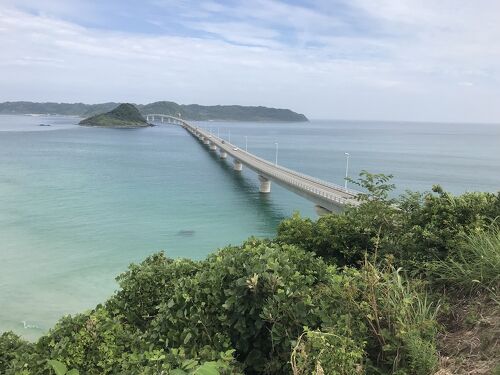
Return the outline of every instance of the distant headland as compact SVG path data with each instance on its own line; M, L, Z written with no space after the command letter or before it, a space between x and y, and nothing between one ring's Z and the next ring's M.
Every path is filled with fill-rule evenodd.
M134 128L150 126L133 104L126 103L122 104L110 111L105 113L92 116L80 121L79 125L90 126L121 128Z
M158 113L181 117L186 120L201 121L241 121L264 122L304 122L308 121L306 116L287 109L272 108L260 106L250 106L228 105L205 106L194 104L185 105L167 101L153 102L155 103L134 105L142 115L153 113ZM88 117L108 112L119 106L120 103L111 102L98 104L70 103L54 103L52 102L42 103L22 101L6 102L0 103L0 114L40 114L71 115L83 117Z

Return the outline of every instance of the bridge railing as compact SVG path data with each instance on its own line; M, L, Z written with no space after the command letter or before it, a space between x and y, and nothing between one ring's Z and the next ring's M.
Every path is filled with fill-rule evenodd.
M345 204L353 201L353 199L359 192L349 189L347 189L339 185L313 177L273 163L267 160L250 153L244 150L239 149L239 151L243 153L248 157L259 161L272 168L264 172L270 176L306 191L336 202L341 204ZM322 189L315 188L310 185L293 179L287 176L275 172L272 169L276 169L286 173L314 183L322 185L328 188L354 196L351 198L345 198L328 192ZM221 138L209 133L204 129L196 128L186 122L181 120L184 125L194 131L198 131L203 133L210 138L215 139L231 148L237 147L237 146L226 141Z

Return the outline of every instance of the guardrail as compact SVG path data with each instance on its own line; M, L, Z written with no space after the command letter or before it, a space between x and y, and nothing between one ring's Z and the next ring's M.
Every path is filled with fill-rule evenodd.
M276 165L266 160L239 148L235 145L228 142L199 128L193 127L182 119L183 127L187 128L191 133L198 132L204 136L220 143L218 146L251 168L259 170L270 177L278 180L305 191L338 203L343 204L354 202L358 192L350 189L346 189L342 186L319 179L290 169L282 166ZM323 189L319 189L308 184L292 178L287 175L321 185L328 189L333 189L341 193L347 194L351 196L350 198L341 197L335 194L328 192ZM251 161L245 160L232 152L234 148L238 148L238 151L243 154L246 158L253 159L264 164L269 168L265 170L254 165L252 165Z

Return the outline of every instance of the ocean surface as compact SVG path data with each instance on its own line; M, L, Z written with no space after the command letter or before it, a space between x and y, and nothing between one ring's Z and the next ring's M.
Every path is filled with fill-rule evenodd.
M0 121L0 331L12 330L32 340L46 331L64 314L84 311L105 300L117 287L114 278L132 262L139 262L153 252L164 250L169 256L202 259L209 253L228 244L238 244L251 235L262 237L274 236L279 221L296 211L315 218L313 204L274 184L270 195L259 194L257 177L252 171L233 172L230 157L225 161L210 153L181 127L166 125L151 128L126 130L78 127L78 117L48 116L4 116ZM355 176L363 169L376 173L393 174L399 193L406 189L429 190L435 183L454 193L469 191L498 191L500 187L500 125L393 122L362 122L337 120L302 123L247 123L207 122L198 124L244 148L246 136L249 151L274 162L278 142L278 164L342 185L345 171L345 151L350 154L349 176Z

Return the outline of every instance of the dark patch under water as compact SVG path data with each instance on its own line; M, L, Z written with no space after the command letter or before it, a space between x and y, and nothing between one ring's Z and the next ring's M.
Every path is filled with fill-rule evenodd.
M193 230L179 230L177 233L178 236L189 237L193 236L195 233L195 231Z

